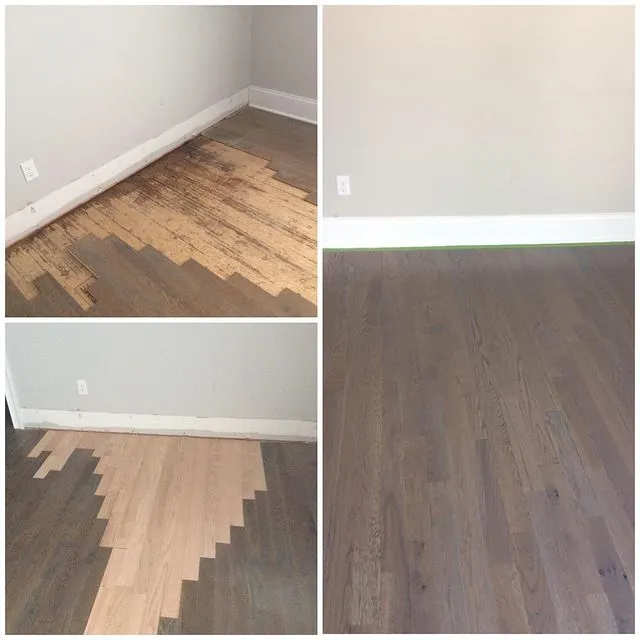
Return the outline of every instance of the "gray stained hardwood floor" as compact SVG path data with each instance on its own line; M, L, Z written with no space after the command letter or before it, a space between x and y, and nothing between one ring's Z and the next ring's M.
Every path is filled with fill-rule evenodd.
M536 632L561 633L634 632L634 246L620 246L326 253L324 257L324 632Z

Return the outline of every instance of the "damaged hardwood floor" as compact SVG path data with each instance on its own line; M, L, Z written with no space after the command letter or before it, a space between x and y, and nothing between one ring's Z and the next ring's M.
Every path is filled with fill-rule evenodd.
M308 193L277 178L277 170L269 168L270 161L201 135L7 250L6 252L6 316L316 316L316 207L306 199ZM272 138L280 156L287 145L272 131Z
M634 632L634 245L561 248L326 253L324 267L324 632L515 633L607 633Z
M7 632L12 633L49 633L124 634L155 633L182 627L182 633L237 633L268 620L274 633L315 632L315 550L315 462L315 445L300 443L262 443L258 441L60 431L39 432L37 441L29 433L15 433L13 440L22 439L22 446L8 446L7 497ZM207 583L206 576L216 572L234 575L233 589L222 589L216 581ZM204 614L197 608L215 597L217 606ZM190 586L200 605L183 593L183 581ZM251 529L248 538L242 533L246 520ZM257 583L266 592L261 595L253 589ZM265 478L263 455L270 475ZM222 548L224 560L216 562Z
M307 199L312 203L317 204L317 182L316 178L317 150L317 127L311 124L253 108L247 107L204 131L202 135L269 160L269 167L275 170L277 178L308 193Z

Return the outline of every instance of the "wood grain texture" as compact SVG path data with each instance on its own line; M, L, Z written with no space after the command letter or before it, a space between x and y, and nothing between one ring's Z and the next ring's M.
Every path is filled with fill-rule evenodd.
M100 457L100 463L87 474L95 474L91 483L93 496L105 496L100 507L93 512L94 522L106 521L99 545L111 551L84 629L87 634L136 633L157 633L160 617L178 618L183 580L197 580L200 557L215 557L217 544L229 542L231 526L243 527L243 499L253 500L256 491L267 491L259 442L218 439L60 431L48 431L27 455L40 461L32 476L51 483L52 473L63 471L80 449Z
M268 160L200 135L6 251L7 294L6 315L74 316L78 315L119 316L316 315L316 207L306 200L307 192L283 182L296 171L283 172L278 179ZM291 155L288 161L295 168L302 147L315 158L315 142L282 133L281 123L269 132L269 123L262 123L261 150L274 146L283 165L289 149ZM242 307L226 299L225 294L235 292L236 286L225 287L231 278L250 283L270 304L261 304L257 298ZM193 282L187 264L200 266L200 281Z
M317 204L317 127L314 125L250 107L246 107L204 131L202 135L236 148L241 149L269 160L269 167L275 170L277 178L302 190L308 192L307 200Z
M479 633L589 633L634 631L634 405L633 400L634 246L587 247L325 253L324 276L324 631L330 633L362 632Z
M6 632L10 634L79 634L83 633L112 550L98 546L107 522L96 518L102 501L95 493L100 478L94 472L97 460L87 451L73 451L62 471L50 473L43 481L32 477L46 460L46 452L34 450L34 458L25 457L43 437L43 431L11 431L6 432L6 485L5 529L6 551L5 576Z
M229 543L218 544L215 559L202 558L194 576L183 583L180 616L176 621L161 619L160 632L164 634L315 634L316 629L316 448L313 444L264 442L261 446L267 491L256 491L255 500L244 500L243 527L232 526Z

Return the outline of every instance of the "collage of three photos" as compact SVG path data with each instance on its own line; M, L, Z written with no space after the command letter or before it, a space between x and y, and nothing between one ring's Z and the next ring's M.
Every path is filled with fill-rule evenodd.
M142 5L5 5L5 635L251 635L517 633L634 633L634 627L635 9L633 5Z

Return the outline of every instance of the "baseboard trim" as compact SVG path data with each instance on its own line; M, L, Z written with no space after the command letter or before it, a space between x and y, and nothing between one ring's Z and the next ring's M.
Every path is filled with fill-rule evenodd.
M317 423L309 421L287 420L223 418L213 418L97 412L26 409L19 409L20 420L22 428L61 429L167 435L179 435L289 441L317 441Z
M317 124L317 100L307 98L282 92L254 86L249 86L249 105L255 108L285 116L313 124Z
M184 143L231 113L248 104L250 91L246 88L220 101L152 139L145 142L115 159L37 201L10 215L6 220L5 246L9 246L27 236L151 163Z
M635 241L634 213L597 214L509 215L460 216L390 217L324 217L323 222L323 248L328 249L418 248L423 247L526 245L580 244L622 242Z

